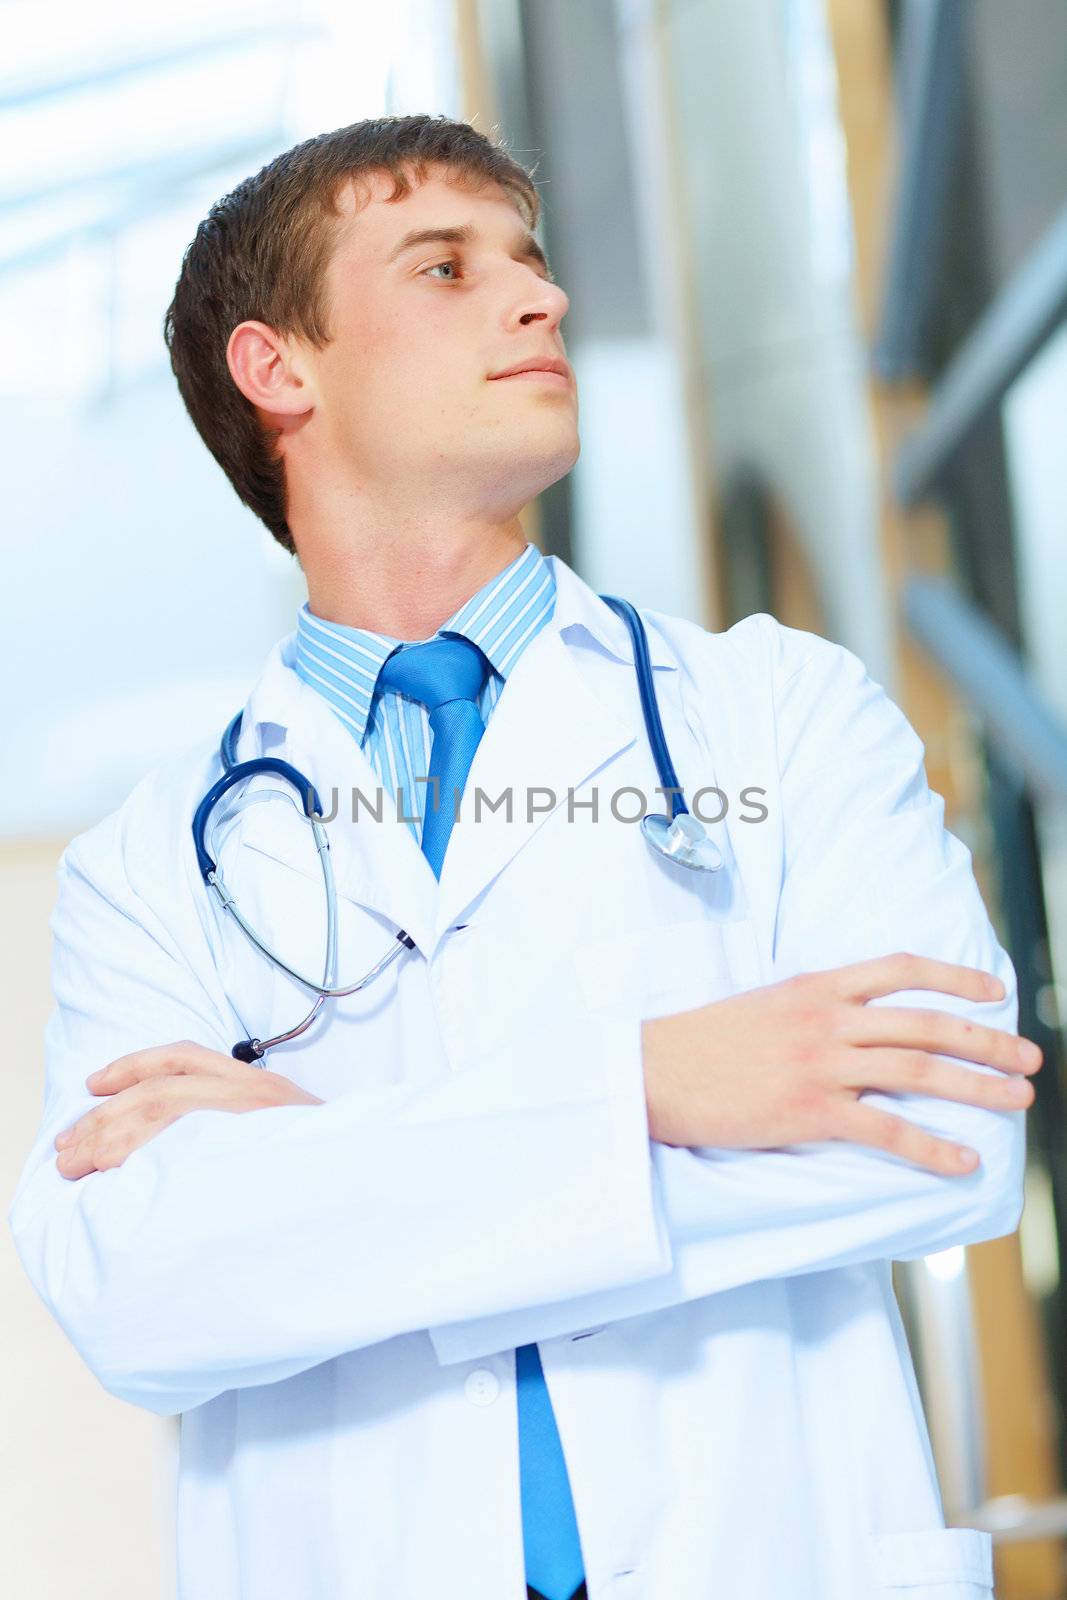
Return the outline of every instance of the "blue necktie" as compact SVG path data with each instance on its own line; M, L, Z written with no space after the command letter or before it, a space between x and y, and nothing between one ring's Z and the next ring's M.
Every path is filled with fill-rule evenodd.
M423 643L399 647L381 667L377 685L404 693L427 707L432 738L430 768L421 846L438 879L455 817L455 809L485 727L477 703L490 666L480 648L465 637L441 635ZM536 1343L516 1350L522 1517L527 1580L548 1600L568 1600L583 1579L583 1561L565 1461Z

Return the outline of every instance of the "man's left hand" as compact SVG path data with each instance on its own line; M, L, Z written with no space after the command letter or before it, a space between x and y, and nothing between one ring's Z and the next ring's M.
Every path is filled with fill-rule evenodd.
M119 1058L90 1075L85 1084L95 1094L109 1097L106 1103L89 1112L55 1138L58 1172L72 1179L120 1165L128 1155L186 1112L205 1109L239 1112L280 1105L324 1103L286 1078L186 1040L143 1050Z

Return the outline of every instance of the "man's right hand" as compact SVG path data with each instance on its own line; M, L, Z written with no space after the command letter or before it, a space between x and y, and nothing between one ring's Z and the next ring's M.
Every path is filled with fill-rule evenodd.
M928 989L978 1002L1003 999L1003 982L981 970L902 952L789 979L698 1008L641 1023L650 1137L669 1145L764 1149L838 1138L884 1150L938 1173L958 1175L976 1166L977 1153L928 1133L906 1120L861 1102L864 1090L921 1094L996 1110L1018 1110L1031 1105L1035 1094L1028 1078L1042 1065L1042 1052L1031 1040L938 1010L867 1006L867 1000L898 991ZM940 1058L946 1054L1000 1069L988 1075Z

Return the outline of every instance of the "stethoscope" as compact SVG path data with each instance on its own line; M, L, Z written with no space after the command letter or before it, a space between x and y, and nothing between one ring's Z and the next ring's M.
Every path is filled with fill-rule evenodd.
M308 1030L327 998L341 998L361 991L405 951L416 948L415 942L403 928L396 933L392 946L360 980L346 986L336 986L337 925L335 885L319 795L309 780L291 764L275 757L259 757L239 763L235 754L243 715L239 711L224 731L219 750L224 773L199 802L193 818L192 831L199 869L205 883L254 947L272 963L317 996L307 1015L292 1028L268 1039L245 1038L232 1048L234 1058L250 1064L262 1059L268 1050L293 1039ZM298 971L267 946L244 917L205 841L211 817L220 800L236 785L262 773L279 777L295 791L312 832L324 879L327 915L326 949L321 983ZM645 725L662 790L670 796L671 815L647 814L641 819L641 830L650 846L672 863L700 872L717 872L724 864L722 853L684 803L660 716L644 625L636 609L627 600L602 594L601 598L626 621L633 641L635 667Z

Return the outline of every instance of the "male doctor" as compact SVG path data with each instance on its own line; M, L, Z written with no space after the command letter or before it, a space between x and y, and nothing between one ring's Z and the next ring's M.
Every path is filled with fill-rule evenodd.
M204 892L189 832L196 803L220 774L216 736L151 772L117 812L71 844L60 866L44 1121L9 1214L19 1253L36 1288L103 1385L122 1399L180 1420L180 1600L843 1600L978 1600L993 1593L989 1536L946 1526L889 1263L1012 1232L1021 1214L1025 1113L1040 1052L1016 1036L1016 984L908 722L849 651L760 613L717 635L678 617L645 612L655 684L679 780L713 815L723 869L702 875L652 853L634 824L634 793L659 801L625 624L567 565L525 541L518 513L578 459L577 398L559 327L569 303L533 237L538 196L525 170L467 125L421 115L359 123L290 150L217 204L188 248L165 329L191 418L242 498L301 562L309 597L245 704L237 756L277 755L308 775L324 799L339 896L339 977L355 981L406 931L411 948L262 1065L233 1059L234 1040L282 1032L307 1010L307 992L255 950ZM322 959L322 878L304 819L266 776L230 796L214 840L243 912L271 946L304 971ZM473 814L456 800L512 798Z

